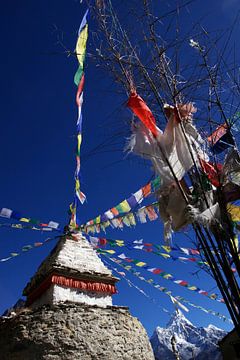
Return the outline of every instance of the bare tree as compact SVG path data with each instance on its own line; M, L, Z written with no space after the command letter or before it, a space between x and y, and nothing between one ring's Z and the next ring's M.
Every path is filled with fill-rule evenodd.
M91 34L97 51L91 55L103 67L126 92L126 100L131 92L136 91L144 98L158 122L159 127L163 127L168 120L167 113L164 109L164 104L169 103L175 110L180 120L182 132L194 164L193 168L188 174L193 187L198 186L198 194L202 199L206 209L210 207L206 193L206 189L199 167L196 162L182 121L181 104L197 103L201 110L196 120L199 132L205 137L213 132L216 126L224 124L227 130L231 132L239 117L239 92L240 88L235 50L231 42L231 36L238 22L238 16L231 26L227 29L210 33L197 21L192 20L191 27L182 29L182 14L192 17L190 8L192 1L168 1L165 5L160 16L154 13L154 1L147 0L137 1L133 0L125 9L123 4L116 1L114 7L112 0L96 0L94 4L88 2L97 24L97 30ZM195 232L198 244L205 261L210 265L211 273L217 283L234 324L240 333L240 289L236 274L240 275L240 265L238 249L235 239L235 230L227 210L227 201L224 194L225 185L220 170L218 174L219 185L215 192L216 200L220 208L220 222L209 227L194 219L192 224ZM175 182L187 206L189 202L186 184L178 179L171 165L165 155L160 143L158 143L159 150L169 167ZM223 162L222 154L213 153L212 160L216 170L218 162ZM233 146L237 150L237 137ZM234 264L236 273L231 270Z

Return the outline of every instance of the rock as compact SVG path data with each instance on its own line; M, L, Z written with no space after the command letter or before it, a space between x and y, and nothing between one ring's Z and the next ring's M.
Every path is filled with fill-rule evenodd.
M131 316L127 308L110 306L105 308L80 304L64 303L52 306L45 305L30 311L28 309L11 318L2 318L0 321L0 338L1 360L131 360L154 360L153 353L145 330L139 321L135 318Z

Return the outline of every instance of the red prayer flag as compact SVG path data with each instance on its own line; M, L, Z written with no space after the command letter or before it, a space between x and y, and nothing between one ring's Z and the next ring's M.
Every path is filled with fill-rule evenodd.
M104 247L107 243L107 240L104 238L99 238L99 242L101 246L102 244Z
M81 80L78 86L77 94L76 95L76 103L79 108L80 102L81 93L82 93L85 81L85 77L83 72L83 74Z
M42 246L43 244L43 242L35 242L34 245L36 247Z
M227 124L222 124L224 125L221 125L207 138L209 143L210 143L211 147L212 146L218 142L223 135L225 135L228 129L228 128Z
M194 255L199 255L200 253L198 250L194 249L189 249L191 254Z
M146 248L148 249L144 249L144 251L148 252L152 252L154 250L150 248Z
M151 193L151 183L149 183L143 187L142 188L143 196L144 198L150 195Z
M159 274L164 271L160 269L154 269L152 272L155 274Z
M127 105L133 112L143 123L152 133L154 137L156 137L158 133L156 125L156 121L151 111L147 105L144 101L136 92L132 92L128 100Z
M111 208L110 210L114 215L115 216L119 215L119 213L117 209L115 208Z
M218 187L220 186L219 177L220 173L222 169L222 165L220 164L216 164L216 165L209 162L207 162L202 159L200 159L200 164L204 173L206 174L208 178L214 186Z

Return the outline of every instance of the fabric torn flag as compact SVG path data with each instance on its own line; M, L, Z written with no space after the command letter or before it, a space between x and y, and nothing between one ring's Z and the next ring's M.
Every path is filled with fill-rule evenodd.
M154 137L156 137L159 131L159 130L156 125L156 121L151 111L147 105L144 101L136 92L132 92L128 100L127 105L133 112L152 133Z
M210 181L214 186L219 187L220 185L220 177L222 169L222 165L220 164L212 164L211 162L207 162L202 159L200 159L200 165L202 170L207 176Z
M224 181L225 183L230 182L234 183L235 185L240 186L240 157L239 152L235 149L230 150L225 158L223 167L222 172L224 177Z
M126 149L139 155L145 158L150 159L153 165L155 172L160 175L162 187L166 186L173 182L176 179L181 180L187 172L193 167L194 163L197 165L199 164L199 158L208 161L208 157L201 148L204 142L197 130L190 120L184 121L179 121L179 116L176 116L176 109L167 104L164 109L167 113L168 119L167 125L163 133L159 130L156 137L144 122L135 124L132 129L132 134L126 147ZM184 111L184 120L187 116ZM188 115L188 119L190 119L192 115Z
M227 124L222 124L224 125L220 125L208 138L208 141L210 145L211 149L213 153L218 154L222 152L228 148L232 146L234 146L234 140Z

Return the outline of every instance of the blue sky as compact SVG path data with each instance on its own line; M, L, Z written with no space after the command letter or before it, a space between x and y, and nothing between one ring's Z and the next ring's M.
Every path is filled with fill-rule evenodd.
M0 188L1 206L20 211L24 215L45 221L55 220L64 225L68 222L67 209L73 197L75 160L74 156L75 142L74 136L77 113L75 102L75 88L73 77L77 67L76 59L66 56L58 42L59 36L68 49L74 49L79 24L86 8L84 3L72 0L56 0L35 2L30 0L14 1L2 3L0 18L1 44L2 51L0 73L1 108L0 159L1 167ZM82 223L114 206L148 182L152 175L150 164L145 163L132 156L127 157L123 150L126 138L130 133L128 122L131 116L124 104L126 97L113 83L111 76L105 72L88 55L87 60L83 122L82 167L82 188L87 196L87 202L81 209L80 216ZM55 240L48 244L0 265L0 289L1 293L0 312L15 303L20 296L24 286L54 245ZM114 297L114 304L129 306L132 314L139 318L150 335L156 325L164 326L169 319L169 315L162 311L161 306L172 312L174 308L167 296L136 279L129 277L157 301L158 307L133 288L129 288L124 280L118 284L119 294ZM204 25L212 29L228 27L239 7L235 0L219 1L217 6L214 0L197 1L190 7L192 19L203 18ZM198 269L192 266L159 258L138 252L129 253L129 256L145 259L153 266L157 266L200 287L218 292L213 281L205 272L200 272L197 277L190 274ZM43 240L48 236L28 230L17 230L0 228L0 257L7 257L9 253L18 250L24 245ZM147 242L163 243L161 224L159 220L122 231L110 230L106 237L131 241L142 238ZM182 288L156 276L155 280L172 290L174 294L183 296L194 303L219 312L228 316L225 306ZM211 323L228 330L232 327L215 317L189 307L189 319L201 327ZM174 243L187 247L192 245L188 237L177 233L174 237ZM96 25L90 20L90 29L94 29ZM93 51L93 44L90 38L89 46ZM190 21L186 14L186 24ZM104 145L93 151L100 144ZM194 241L194 234L190 233Z

